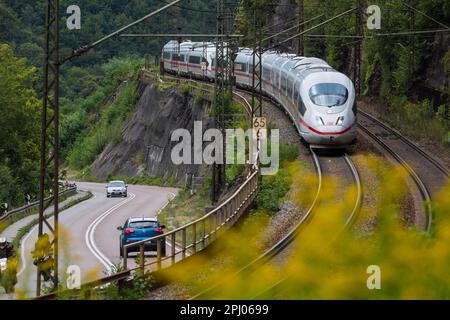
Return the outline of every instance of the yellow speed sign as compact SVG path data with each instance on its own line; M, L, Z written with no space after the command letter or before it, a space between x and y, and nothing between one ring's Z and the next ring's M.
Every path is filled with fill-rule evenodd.
M253 133L255 139L259 138L260 139L265 139L267 136L267 121L265 117L254 117L253 120Z

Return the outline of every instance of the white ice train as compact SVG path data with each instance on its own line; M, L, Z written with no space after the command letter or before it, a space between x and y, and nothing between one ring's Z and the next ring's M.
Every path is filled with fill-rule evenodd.
M345 75L335 70L321 59L274 52L266 52L262 58L262 87L263 93L269 96L280 104L295 122L297 129L304 140L311 145L327 147L348 145L356 139L356 124L357 112L355 91L352 81ZM163 65L166 72L179 74L188 77L214 81L215 75L215 47L213 43L195 42L184 42L180 44L176 41L171 41L163 47ZM241 48L235 60L234 71L236 86L246 88L251 88L252 82L252 75L253 57L251 49Z

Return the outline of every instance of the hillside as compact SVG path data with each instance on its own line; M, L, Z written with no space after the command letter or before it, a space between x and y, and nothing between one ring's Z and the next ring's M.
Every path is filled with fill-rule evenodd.
M212 124L207 108L209 104L207 100L195 98L188 93L183 94L176 88L161 91L153 85L140 79L137 86L138 101L129 119L124 125L120 139L116 142L110 142L91 165L91 174L104 180L110 176L138 176L142 175L157 176L184 182L187 173L197 175L203 166L198 165L175 165L171 160L172 149L178 142L171 142L171 133L178 128L184 128L193 132L194 121L202 121L204 130L209 128Z

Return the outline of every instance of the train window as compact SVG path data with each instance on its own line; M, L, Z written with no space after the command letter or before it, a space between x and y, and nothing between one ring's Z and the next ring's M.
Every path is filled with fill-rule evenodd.
M246 65L242 63L235 63L235 68L233 68L237 71L247 72L246 71Z
M292 98L292 81L293 80L289 79L287 81L287 96L290 98Z
M334 83L322 83L314 85L310 88L309 94L310 98L315 105L330 107L334 106L338 106L342 105L347 101L348 97L348 91L346 87L340 84Z
M281 85L280 85L282 90L282 94L283 92L285 95L286 91L286 87L287 89L286 83L286 79L284 74L282 71L281 80Z
M166 59L170 60L171 58L171 54L168 52L164 52L163 54L163 58Z
M196 56L190 56L189 59L189 63L196 64L200 64L200 57Z
M214 57L212 60L212 67L215 68L216 66L216 60Z
M174 61L180 61L180 56L177 54L173 54L172 59Z
M263 79L267 81L270 81L270 69L266 68L263 67Z
M301 98L300 98L297 104L301 115L304 116L306 111L306 108Z
M184 63L185 59L185 55L180 55L179 57L179 61L183 61Z

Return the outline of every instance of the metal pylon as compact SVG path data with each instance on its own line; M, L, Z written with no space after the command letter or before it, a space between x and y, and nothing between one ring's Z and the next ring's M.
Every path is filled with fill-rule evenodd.
M362 52L362 48L363 38L358 38L355 44L354 61L353 71L354 73L353 77L355 88L356 94L359 95L361 90L361 74ZM363 4L362 0L357 0L356 21L356 36L362 37L364 33L363 26Z
M227 93L229 102L231 101L233 86L232 80L233 70L233 50L230 44L232 41L230 36L233 30L234 22L234 3L221 0L217 0L217 25L216 52L215 63L213 67L215 70L215 87L214 110L215 128L221 130L223 134L223 152L222 163L215 163L213 166L213 183L212 198L213 202L217 201L222 190L226 182L225 149L225 106L227 102Z
M59 189L59 75L59 0L47 0L47 7L45 37L45 53L43 98L41 132L41 157L38 231L39 239L45 239L44 224L50 232L49 239L49 247L47 253L43 249L41 255L38 255L35 260L37 267L37 279L36 292L38 296L41 294L42 280L51 280L55 290L58 285L58 223L59 201L58 197ZM53 223L49 222L44 215L45 210L52 205L54 207L53 211L54 215ZM45 197L50 194L52 199L46 203L44 201ZM42 246L46 246L46 243L41 243Z

